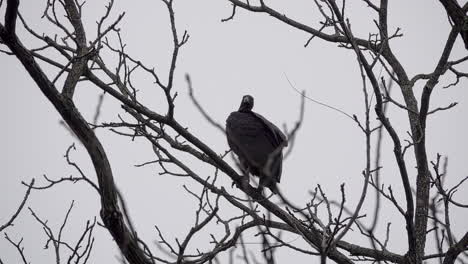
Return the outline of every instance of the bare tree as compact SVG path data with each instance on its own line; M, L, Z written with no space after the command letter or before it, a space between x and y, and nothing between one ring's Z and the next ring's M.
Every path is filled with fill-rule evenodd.
M366 165L362 173L362 190L355 208L348 208L345 186L341 185L339 195L326 194L321 185L312 190L310 200L300 205L292 204L281 192L275 197L263 196L237 168L226 161L229 151L218 154L174 116L177 94L173 84L180 49L189 41L189 34L177 28L173 0L161 0L167 10L173 45L169 70L163 74L128 53L119 26L125 14L120 14L111 20L114 1L110 0L95 28L85 28L81 16L86 10L84 3L74 0L48 0L42 17L59 30L60 36L51 36L37 31L19 11L19 0L0 0L0 8L5 10L4 22L0 24L1 51L18 59L41 91L62 117L65 125L83 145L92 161L97 181L87 175L70 156L76 145L69 146L65 155L67 162L79 176L52 179L45 176L39 184L37 178L25 184L27 191L18 209L0 229L25 263L30 263L21 243L6 233L25 206L31 191L49 189L63 182L85 182L100 195L100 223L95 220L87 222L81 235L74 244L65 240L62 235L74 205L70 205L59 230L55 230L30 207L29 212L42 227L48 239L46 246L53 245L57 263L87 263L94 244L93 230L98 223L109 231L123 256L122 263L216 263L221 253L228 252L231 264L237 262L233 254L240 254L243 263L257 263L259 257L266 263L275 263L277 248L287 248L325 263L329 259L337 263L354 263L358 261L405 263L422 263L427 260L436 259L445 264L467 261L468 232L458 234L451 231L450 207L468 208L453 195L468 178L464 177L454 186L446 186L447 159L439 155L431 162L426 149L426 125L428 116L454 107L457 103L430 109L431 92L440 87L439 81L444 75L453 74L457 80L446 87L456 86L468 74L459 69L468 57L452 58L451 53L455 42L460 39L468 50L468 2L462 6L455 0L439 0L450 19L451 27L445 46L433 71L410 76L393 52L391 41L402 36L399 28L393 31L388 26L388 0L362 0L378 18L374 21L376 31L364 38L356 36L346 15L347 1L313 0L322 17L317 27L290 18L264 1L226 0L232 4L232 14L222 22L234 19L238 10L266 14L294 29L311 34L306 46L315 38L332 43L355 54L356 66L360 69L365 110L364 120L337 109L349 117L362 131L365 142ZM157 241L154 246L141 239L133 226L125 201L114 184L114 174L105 149L96 135L96 129L107 129L123 137L144 139L151 144L155 159L139 166L158 164L164 175L187 178L203 187L200 192L186 187L186 191L193 196L198 204L193 225L185 236L172 243L156 225ZM390 223L386 227L386 236L382 238L376 236L376 223L380 221L382 200L388 200L401 215L405 223L407 252L390 252L387 247L390 234ZM405 197L395 197L391 186L384 187L379 177L381 167L382 137L389 136L393 145L393 155ZM134 80L136 73L147 75L165 98L165 112L154 111L142 102ZM85 120L76 104L75 91L84 82L102 92L93 120ZM104 95L117 101L125 111L115 122L98 123ZM406 112L410 127L409 140L399 134L386 110L391 104ZM211 236L210 249L193 251L193 237L199 233L209 233L208 227L215 224L222 226L225 234ZM196 99L190 76L185 75L190 98L209 124L224 133L224 129ZM369 226L363 222L362 205L369 195L368 188L374 189L376 202ZM289 145L286 156L291 153L296 134L303 120L304 104L308 97L302 92L299 119L288 133ZM254 254L243 238L253 229L259 237L262 254ZM32 36L41 42L42 46L30 48L18 36L16 27L22 27ZM366 246L348 240L350 231L358 232L370 242ZM239 197L237 190L230 190L218 182L221 177L230 179L246 197ZM294 234L304 242L300 247L283 238L285 234ZM429 238L437 244L438 252L429 254L425 250ZM201 165L209 166L213 172L209 178L196 172ZM407 164L413 157L417 166L415 183ZM399 102L391 96L392 85L401 93L405 102ZM418 82L424 82L423 92L418 100L413 88ZM236 215L223 214L224 207L235 208ZM384 77L378 74L377 64L385 69ZM54 67L55 71L44 71L44 65ZM371 121L372 110L379 121ZM376 134L378 139L374 146L371 137ZM89 30L95 30L95 37L90 38ZM180 154L192 158L189 163ZM320 217L319 211L325 212L326 217ZM412 148L415 156L407 153ZM110 58L117 58L115 65Z

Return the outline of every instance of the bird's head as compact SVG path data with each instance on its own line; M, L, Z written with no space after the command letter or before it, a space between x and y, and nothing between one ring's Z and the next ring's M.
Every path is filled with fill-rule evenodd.
M242 112L248 112L252 110L254 103L254 98L250 95L244 95L242 99L241 104L239 108L239 111Z

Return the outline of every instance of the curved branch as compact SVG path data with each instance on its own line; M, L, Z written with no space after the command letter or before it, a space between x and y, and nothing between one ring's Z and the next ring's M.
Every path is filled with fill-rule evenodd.
M86 121L81 115L71 99L61 95L36 62L31 52L24 47L16 35L9 35L9 32L0 24L0 36L23 65L43 93L54 106L59 113L83 144L87 150L93 163L97 176L101 193L101 217L105 225L117 243L121 251L130 263L151 263L147 258L142 250L139 246L137 238L135 238L126 225L119 208L112 171L106 154L100 142Z

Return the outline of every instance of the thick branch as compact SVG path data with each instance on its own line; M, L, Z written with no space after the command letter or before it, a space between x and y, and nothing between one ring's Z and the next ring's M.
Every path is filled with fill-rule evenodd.
M18 14L18 12L19 0L8 0L7 3L6 11L5 16L5 28L7 33L10 34L15 34L16 25L16 21ZM3 39L6 37L2 37Z
M467 232L460 241L449 248L444 259L443 264L451 264L455 263L456 260L458 255L462 252L467 249L468 245L468 232Z
M416 240L418 257L424 256L424 250L426 241L427 219L429 204L430 180L431 176L428 166L427 156L425 144L426 140L425 134L426 122L430 101L430 97L433 89L438 82L440 76L442 75L458 33L457 27L453 27L450 33L443 52L435 69L425 86L421 98L421 105L419 119L416 123L418 125L417 129L413 135L415 142L415 155L417 163L417 167L418 173L416 181L416 202L415 226L416 236Z
M455 27L461 28L460 29L460 35L465 44L465 48L468 49L468 16L464 13L466 13L466 10L460 6L456 0L439 0L452 20L455 24L454 28ZM466 3L465 6L467 6Z
M87 58L86 37L83 25L81 21L81 17L79 13L78 8L73 0L65 0L65 8L68 15L69 20L73 26L75 30L75 37L74 39L77 46L77 52L76 56L72 60L72 66L70 71L66 79L62 92L64 96L71 99L73 96L78 81L86 67Z
M370 257L376 260L383 260L392 262L397 263L403 263L404 261L404 256L396 254L386 251L378 251L380 250L366 248L356 245L344 241L341 241L337 242L337 247L345 250L349 252L351 255L356 256Z

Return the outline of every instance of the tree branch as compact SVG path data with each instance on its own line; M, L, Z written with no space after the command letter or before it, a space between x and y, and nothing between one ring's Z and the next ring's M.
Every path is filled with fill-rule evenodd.
M14 214L12 216L4 225L0 226L0 232L7 228L7 227L12 226L14 221L19 214L23 208L30 194L30 192L33 187L35 181L36 180L32 179L30 185L29 183L28 188L21 203Z
M416 181L416 206L415 223L416 241L418 257L421 258L424 256L424 252L426 241L427 219L429 204L429 194L431 173L428 168L427 154L425 145L426 139L425 131L430 99L431 94L440 77L443 73L450 54L459 31L458 27L453 27L446 42L443 52L434 71L424 87L421 97L421 104L419 118L417 122L418 126L417 133L412 135L416 138L415 147L415 153L418 173Z
M15 31L16 29L16 21L18 14L19 0L7 0L7 5L5 15L5 26L6 32L7 34L1 37L5 42L7 37L7 35L12 35L16 33Z
M456 260L458 255L462 252L466 250L468 246L468 231L462 238L460 241L451 246L448 250L444 259L443 264L451 264L455 263Z
M462 9L456 0L439 0L444 7L447 13L452 20L455 24L454 27L456 27L460 29L459 34L460 32L460 36L464 42L465 46L465 47L468 51L468 16L466 15L466 11L467 3Z
M66 97L71 99L73 97L76 86L80 78L84 71L89 57L88 50L86 46L86 36L83 25L81 21L81 16L79 13L78 8L73 0L64 0L65 4L65 8L69 20L73 26L75 30L73 39L77 46L77 52L76 56L71 60L72 64L71 69L65 81L64 86L62 91L62 95Z

